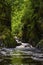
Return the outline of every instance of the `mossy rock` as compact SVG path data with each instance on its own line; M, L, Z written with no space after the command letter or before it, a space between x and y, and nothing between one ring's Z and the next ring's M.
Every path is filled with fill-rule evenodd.
M41 40L40 41L37 45L36 47L43 51L43 39Z

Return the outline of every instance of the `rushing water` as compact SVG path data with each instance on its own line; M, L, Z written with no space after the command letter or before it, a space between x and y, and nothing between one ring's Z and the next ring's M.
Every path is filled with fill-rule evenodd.
M31 56L24 54L24 53L17 50L15 51L14 49L14 54L10 56L8 56L0 55L0 65L43 65L43 62L41 61L33 60L31 57Z
M16 40L17 41L17 43L22 43L23 45L18 47L17 45L16 50L15 49L7 49L5 48L5 50L4 51L3 50L1 51L1 49L0 49L0 65L43 65L43 54L40 54L40 52L39 53L34 52L37 50L37 52L40 50L34 49L33 48L28 48L28 49L26 49L23 47L27 44L24 45L22 42L19 42L18 40ZM21 50L17 50L21 48ZM33 47L29 45L30 47ZM31 50L30 52L29 50ZM22 47L22 48L21 47ZM6 51L7 51L7 52ZM9 55L10 54L10 55ZM35 57L36 56L36 57Z

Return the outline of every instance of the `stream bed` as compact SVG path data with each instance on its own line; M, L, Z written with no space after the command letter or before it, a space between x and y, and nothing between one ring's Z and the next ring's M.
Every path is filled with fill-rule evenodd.
M33 59L31 58L35 58L33 55L33 57L30 55L26 54L22 52L19 51L21 50L15 50L11 51L10 49L9 53L10 51L12 55L10 55L7 53L7 55L3 55L6 54L5 52L7 51L4 52L4 54L0 54L0 65L43 65L43 61L41 61ZM8 49L7 48L7 50L8 50ZM2 51L3 51L3 50L2 49ZM36 59L37 59L37 58L36 57ZM39 57L39 59L40 59L40 58Z

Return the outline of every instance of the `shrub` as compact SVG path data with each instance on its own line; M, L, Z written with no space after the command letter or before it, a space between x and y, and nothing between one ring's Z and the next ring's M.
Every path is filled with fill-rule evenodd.
M0 35L1 33L0 38L1 42L2 40L3 46L8 47L15 47L16 46L16 42L14 38L13 39L13 35L12 35L10 30L4 26L1 26L1 30Z

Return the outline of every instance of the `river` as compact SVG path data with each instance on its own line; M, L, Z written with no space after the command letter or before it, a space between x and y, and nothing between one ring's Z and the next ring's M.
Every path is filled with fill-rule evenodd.
M36 49L32 49L34 48L31 46L27 48L24 48L24 46L28 43L24 44L22 42L23 46L19 46L18 48L18 46L15 48L4 48L0 49L0 65L43 65L43 53L40 53L40 51ZM31 47L33 48L30 48ZM36 52L36 50L37 50L37 51ZM39 52L38 53L38 51L39 51Z
M43 61L35 60L30 57L32 56L27 54L27 56L22 50L22 52L19 50L13 50L13 54L11 55L6 55L6 56L1 54L0 57L0 65L43 65ZM11 50L10 52L12 52ZM28 53L30 53L29 51ZM40 59L40 58L39 57L39 59Z

